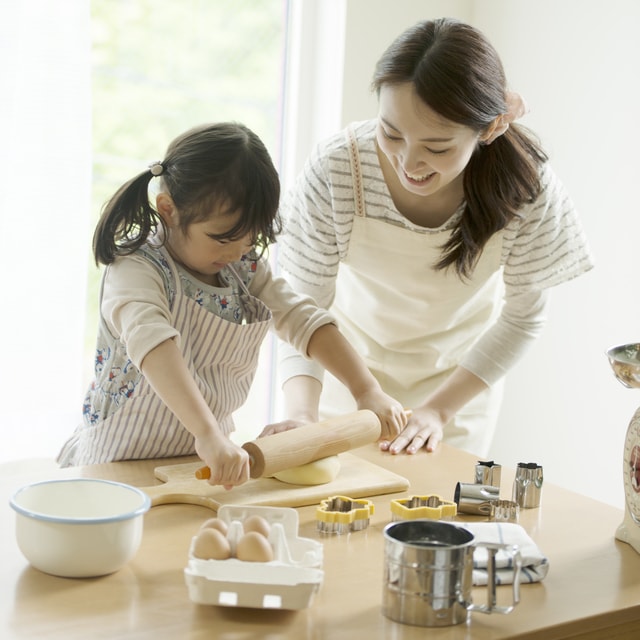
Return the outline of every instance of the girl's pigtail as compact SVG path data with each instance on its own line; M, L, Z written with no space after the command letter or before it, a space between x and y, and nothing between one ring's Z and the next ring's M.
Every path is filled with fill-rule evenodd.
M155 175L153 168L140 174L123 185L111 198L105 206L95 230L93 240L93 251L96 264L110 265L118 255L124 255L132 253L144 243L152 231L156 229L161 220L157 213L150 205L148 191L150 179Z

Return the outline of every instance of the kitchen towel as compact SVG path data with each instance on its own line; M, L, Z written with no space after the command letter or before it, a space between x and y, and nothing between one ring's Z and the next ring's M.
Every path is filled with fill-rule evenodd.
M462 526L473 533L476 542L497 543L517 546L522 556L522 568L520 578L521 584L541 581L547 575L549 568L549 563L547 558L540 550L522 526L514 523L481 522L483 523L463 523ZM486 585L488 574L486 569L488 556L487 549L478 546L473 553L473 576L472 580L474 585ZM513 567L512 558L503 550L499 550L496 554L496 583L501 584L511 584L513 580Z

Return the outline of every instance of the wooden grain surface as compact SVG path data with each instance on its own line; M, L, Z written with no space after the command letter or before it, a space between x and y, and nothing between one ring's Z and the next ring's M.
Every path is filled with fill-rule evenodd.
M215 511L223 504L248 504L252 505L296 507L315 504L330 496L337 495L359 498L398 492L408 489L409 483L407 479L380 466L346 452L338 455L341 466L339 474L333 482L317 485L291 485L272 478L253 479L243 485L227 490L220 486L212 486L205 480L195 478L195 471L201 467L202 462L157 466L153 474L164 483L142 488L152 500L152 505L169 504L194 504L206 507Z
M139 640L178 639L257 640L263 638L282 640L491 640L630 639L640 637L640 554L613 536L624 515L621 510L545 482L540 508L520 510L520 523L549 559L550 571L541 583L523 585L519 606L507 616L472 614L468 623L436 629L399 624L386 618L381 611L384 553L383 530L391 518L390 501L407 497L407 491L369 496L376 508L367 529L337 536L317 532L316 505L299 506L299 535L323 543L324 582L308 608L298 611L265 610L197 605L189 600L184 575L191 540L212 511L193 504L168 504L150 509L145 516L143 541L135 558L117 573L97 579L64 579L44 574L29 566L16 544L14 515L7 504L10 495L27 481L77 476L110 479L144 487L159 483L153 472L160 466L200 462L194 458L121 462L60 470L41 461L21 461L0 467L0 497L6 504L0 528L0 639L85 640L89 637ZM442 444L435 453L391 456L372 445L350 453L408 479L412 495L437 494L449 500L458 481L471 482L477 458ZM501 497L510 496L515 469L502 459ZM474 603L486 601L484 588L473 588ZM499 598L510 596L510 587L498 587ZM477 516L457 516L456 521L479 521Z

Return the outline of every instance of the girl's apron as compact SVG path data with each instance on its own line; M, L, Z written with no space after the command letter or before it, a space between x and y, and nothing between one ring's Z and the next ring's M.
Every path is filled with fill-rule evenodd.
M350 132L349 138L356 210L347 258L341 263L332 310L341 330L363 358L385 391L408 408L417 407L449 376L478 338L495 319L502 285L500 264L503 233L496 233L486 245L471 278L463 282L452 269L437 271L432 267L440 259L442 246L450 236L451 230L421 233L367 217L356 141ZM444 430L445 442L480 455L485 455L491 442L501 398L501 385L494 385L467 404ZM355 411L355 404L345 387L326 373L320 412L326 417Z
M271 323L271 313L264 303L250 294L234 270L229 267L242 288L240 296L243 309L243 321L239 324L225 320L204 308L183 293L175 264L168 258L176 291L171 311L171 322L180 334L180 349L200 390L224 432L228 435L233 429L232 413L244 403L255 374L261 345ZM79 427L63 449L58 459L62 465L83 465L119 460L157 458L195 454L194 437L181 424L155 393L144 377L141 376L131 395L115 412L95 425Z

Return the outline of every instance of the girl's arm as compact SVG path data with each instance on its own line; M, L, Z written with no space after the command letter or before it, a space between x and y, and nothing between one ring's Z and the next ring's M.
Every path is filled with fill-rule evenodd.
M407 419L401 404L385 393L362 359L334 324L325 324L316 330L310 338L307 348L307 353L346 386L356 401L358 409L368 409L377 414L381 422L383 439L395 437L406 424ZM313 401L313 407L317 407L319 394L319 382L315 385L302 379L307 396L299 399L306 403Z
M106 269L100 311L109 330L127 345L127 354L145 376L156 393L182 424L195 438L196 452L211 469L210 484L223 484L228 488L246 481L249 477L248 455L225 436L189 371L176 342L181 338L171 323L171 314L162 276L152 264L141 256L135 254L119 258Z
M250 286L251 293L260 298L272 311L275 332L298 352L297 357L303 357L302 353L319 365L331 373L349 389L359 409L368 409L377 414L381 422L382 437L386 439L395 437L404 426L407 420L402 405L384 392L359 355L334 324L333 317L308 297L297 294L285 279L274 277L266 260L259 259ZM317 422L321 382L313 376L304 373L290 378L285 389L285 398L288 421L267 426L261 436L309 422Z
M226 437L197 386L174 340L170 339L164 341L147 353L141 364L141 370L155 392L181 423L195 437L196 449L198 454L211 470L210 484L221 484L227 488L244 483L249 479L249 458L247 453Z

